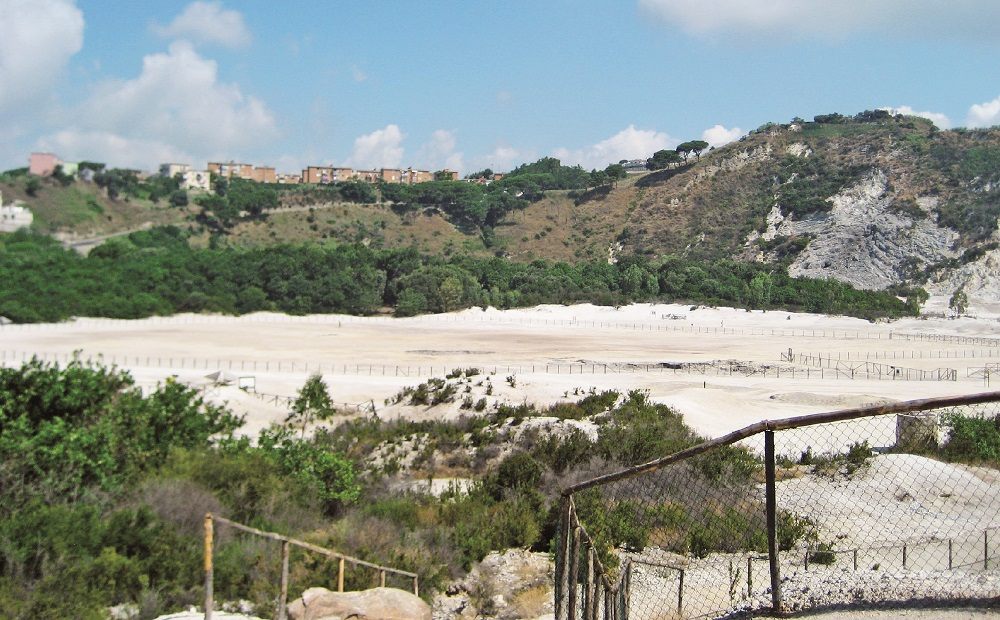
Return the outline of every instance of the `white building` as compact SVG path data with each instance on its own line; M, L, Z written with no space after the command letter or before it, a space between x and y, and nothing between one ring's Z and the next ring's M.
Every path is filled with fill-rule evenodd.
M191 166L188 164L172 163L165 163L160 165L159 174L164 177L172 178L178 174L185 174L191 170Z
M210 175L209 171L205 170L189 170L183 172L181 188L187 190L193 190L212 191Z
M31 211L27 208L16 204L12 204L4 206L2 203L2 192L0 192L0 232L13 232L19 229L28 227L32 224L33 218Z

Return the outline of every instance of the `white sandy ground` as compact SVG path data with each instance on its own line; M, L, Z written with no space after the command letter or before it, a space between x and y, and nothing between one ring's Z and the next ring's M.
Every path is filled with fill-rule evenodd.
M381 417L451 417L459 414L458 405L429 409L383 404L402 388L454 368L476 366L497 374L491 377L495 400L549 404L572 397L574 389L647 389L653 399L676 407L699 433L714 437L754 422L885 401L988 391L983 378L967 376L975 369L1000 360L999 344L913 339L907 335L992 338L1000 335L1000 323L991 308L979 308L979 318L932 318L873 323L853 318L783 312L641 304L618 308L582 304L501 311L490 308L403 319L325 315L299 317L262 313L240 317L189 315L131 321L83 319L57 324L0 326L0 363L14 366L32 355L63 362L76 350L85 358L99 356L130 371L140 385L150 386L171 376L207 388L210 400L227 403L247 419L245 433L254 434L271 422L284 420L288 406L243 393L234 386L211 386L205 375L218 369L254 379L258 392L292 397L310 374L320 369L338 403L372 403ZM864 360L917 369L955 368L958 381L905 381L835 378L838 373L813 369L780 360L786 351ZM778 365L782 377L729 375L710 368L705 375L655 367L662 362L710 362L717 359ZM517 387L511 388L504 379L514 373Z
M373 404L380 417L449 418L460 414L458 403L429 409L383 403L403 388L455 368L480 367L494 390L489 400L543 405L578 398L589 389L648 390L654 400L675 406L698 432L714 437L758 421L888 401L989 391L982 377L969 377L973 369L1000 362L1000 308L976 308L977 318L931 318L872 323L858 319L783 312L748 312L734 309L640 304L626 307L548 306L506 311L472 309L456 313L403 319L327 315L299 317L263 313L241 317L190 315L132 321L84 319L54 325L0 326L0 363L11 367L34 355L63 363L77 350L83 358L99 356L130 371L141 386L149 388L171 376L204 388L206 397L247 416L243 432L252 435L288 415L284 397L294 396L309 375L319 368L337 403ZM998 482L956 467L940 472L893 462L913 456L893 455L877 459L872 469L849 485L835 478L828 481L789 479L778 485L782 503L819 517L823 531L838 540L838 547L889 545L881 555L860 557L862 574L849 573L850 578L876 580L855 587L845 575L838 582L861 589L898 587L899 578L881 583L896 568L899 542L924 533L969 532L970 542L956 541L956 555L976 562L980 532L997 523ZM912 381L838 378L837 373L803 374L807 367L780 360L790 347L794 352L922 369L955 368L957 381ZM807 445L820 452L865 439L878 448L894 442L895 419L844 424L831 433L779 433L778 452L794 457ZM845 559L830 569L798 570L802 558L788 556L785 574L807 579L795 597L816 604L843 599L842 593L827 591L832 583L824 570L842 571ZM782 376L727 374L711 369L704 374L658 367L663 362L707 362L734 360L783 368ZM852 528L826 503L867 505L872 513L866 529ZM205 376L220 369L239 377L252 377L262 398L231 385L214 385ZM976 497L955 528L935 506L964 497L958 488ZM911 551L910 561L935 571L944 556L940 541ZM970 584L991 576L977 588L993 592L998 586L993 573L958 574L956 579ZM721 556L703 571L716 587L731 560ZM670 588L672 579L649 572L635 580L654 589ZM755 596L765 595L766 563L754 567ZM689 586L695 594L699 571L691 569ZM931 299L931 310L946 308L946 300ZM924 482L906 477L908 471L920 471ZM929 472L942 484L924 485ZM516 388L507 384L506 376L515 376ZM886 568L872 573L876 560ZM975 342L968 338L999 339Z

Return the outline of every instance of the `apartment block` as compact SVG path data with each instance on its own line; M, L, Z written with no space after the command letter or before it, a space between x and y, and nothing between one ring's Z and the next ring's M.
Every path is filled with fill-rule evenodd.
M252 180L261 183L275 183L278 181L275 168L262 166L253 168L251 176Z
M254 170L254 166L250 164L231 161L227 163L221 162L208 162L207 167L209 172L218 176L229 178L235 177L248 180L253 180Z
M54 171L56 166L61 164L59 158L53 153L36 152L29 155L29 173L33 175L42 176L50 176Z

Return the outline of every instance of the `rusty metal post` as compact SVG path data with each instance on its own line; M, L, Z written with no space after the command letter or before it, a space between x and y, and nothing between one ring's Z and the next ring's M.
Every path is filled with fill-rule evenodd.
M214 605L213 596L213 581L214 577L213 570L213 521L211 513L206 513L204 520L204 586L205 590L204 597L204 616L205 620L211 620Z
M782 601L780 585L780 576L779 555L777 536L777 526L776 485L774 431L765 430L765 454L766 514L768 542L768 550L771 586L771 594L773 611L779 614L782 610Z
M278 620L286 620L287 616L287 604L289 571L289 560L290 544L287 540L282 542L281 547L281 568L279 597L277 615Z

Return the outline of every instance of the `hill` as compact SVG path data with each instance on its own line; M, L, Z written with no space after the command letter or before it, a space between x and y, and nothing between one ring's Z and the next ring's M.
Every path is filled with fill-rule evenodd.
M192 205L179 208L138 195L110 199L96 186L76 182L66 187L47 179L35 196L27 196L23 179L0 178L5 196L23 199L34 210L38 231L80 236L102 235L171 222L189 228L195 245L267 246L291 242L361 243L373 248L411 248L433 255L503 256L522 262L544 259L573 263L635 256L655 262L668 255L699 261L733 260L778 265L791 275L836 279L867 290L914 284L946 296L963 290L986 301L1000 301L997 219L1000 214L1000 129L940 131L927 119L871 111L852 116L829 114L807 121L764 125L740 140L662 170L629 177L613 184L590 181L586 172L549 158L522 166L489 190L447 181L408 188L385 186L379 196L370 188L274 187L261 189L278 208L250 209L192 197Z

